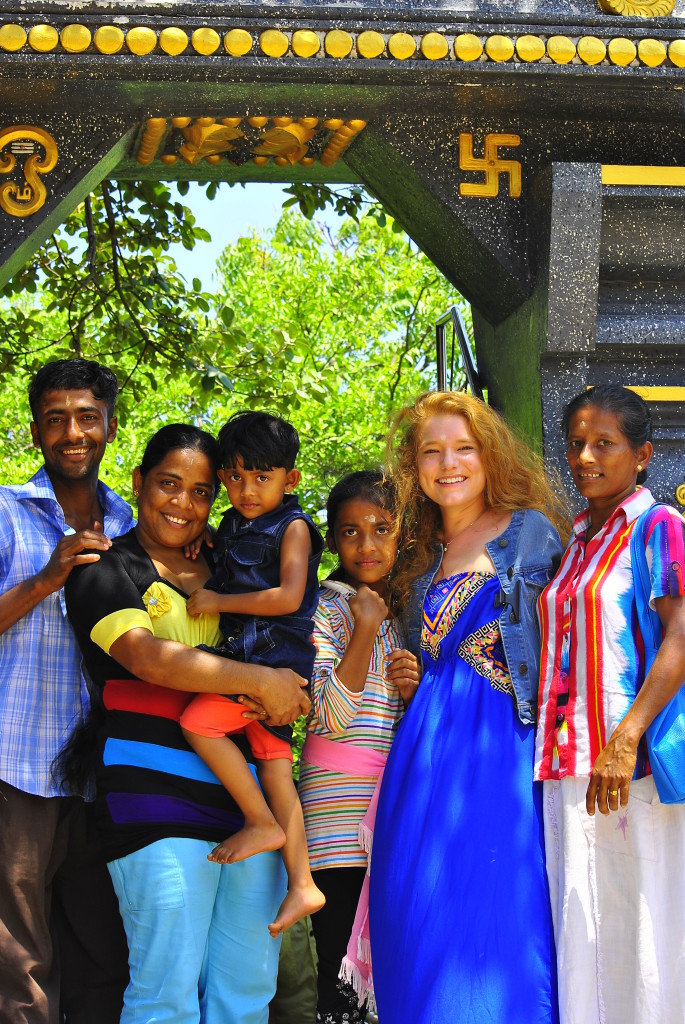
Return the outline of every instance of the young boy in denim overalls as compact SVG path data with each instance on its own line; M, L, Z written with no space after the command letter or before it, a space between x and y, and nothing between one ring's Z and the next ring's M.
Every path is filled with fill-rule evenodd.
M317 570L324 544L315 524L301 509L293 491L301 477L294 465L299 448L299 436L290 423L266 413L244 412L233 415L218 434L223 468L218 472L233 507L225 513L215 539L217 570L204 589L196 590L186 603L190 616L219 613L225 641L214 653L251 663L290 668L308 680L311 675L315 652L310 640L318 597ZM221 843L209 856L220 864L238 861L260 852L281 848L288 877L288 893L269 929L274 937L300 918L319 909L325 902L310 873L302 813L292 777L291 727L272 727L242 718L245 708L230 697L203 693L194 698L180 719L185 737L235 799L245 818L244 828ZM252 749L268 805L241 752L227 734L244 732Z

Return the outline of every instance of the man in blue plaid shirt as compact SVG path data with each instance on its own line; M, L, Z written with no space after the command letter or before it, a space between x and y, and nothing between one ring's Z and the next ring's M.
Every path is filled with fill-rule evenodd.
M111 538L127 532L133 525L131 507L97 478L106 445L115 439L117 423L114 412L118 381L109 369L91 361L76 359L47 363L34 377L29 388L34 446L42 452L44 464L26 485L0 487L0 1022L10 1024L53 1024L66 1017L68 1024L115 1024L119 1019L126 978L126 946L106 866L97 857L83 798L69 791L53 773L53 761L87 715L89 700L78 648L66 615L62 587L73 566L98 559L97 550L107 550Z

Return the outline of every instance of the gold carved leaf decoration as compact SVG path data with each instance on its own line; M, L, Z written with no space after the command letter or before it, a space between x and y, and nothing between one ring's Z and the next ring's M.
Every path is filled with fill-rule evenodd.
M234 148L233 143L238 139L243 138L243 133L240 129L219 124L200 125L196 123L181 130L186 141L180 148L179 153L187 163L195 164L205 157L229 152Z
M600 8L607 13L650 18L670 15L675 7L675 0L599 0Z

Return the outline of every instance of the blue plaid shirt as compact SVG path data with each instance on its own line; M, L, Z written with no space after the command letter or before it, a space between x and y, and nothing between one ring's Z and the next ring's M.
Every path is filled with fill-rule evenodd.
M64 795L51 776L51 764L65 743L84 719L89 707L89 696L78 647L66 614L63 590L44 599L0 637L0 778L12 786L25 792L45 797ZM25 485L0 487L0 594L40 572L46 564L60 539L75 531L67 525L46 471L42 467ZM104 511L104 532L111 538L127 532L134 524L131 507L101 481L98 485L98 499Z

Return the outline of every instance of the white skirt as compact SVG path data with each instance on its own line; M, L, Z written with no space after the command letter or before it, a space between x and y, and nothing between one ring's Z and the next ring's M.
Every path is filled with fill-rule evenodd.
M560 1024L685 1024L685 805L661 805L652 777L632 782L628 806L605 817L598 812L589 817L585 808L586 778L567 778L559 782L545 782L543 803L547 869L557 951Z

